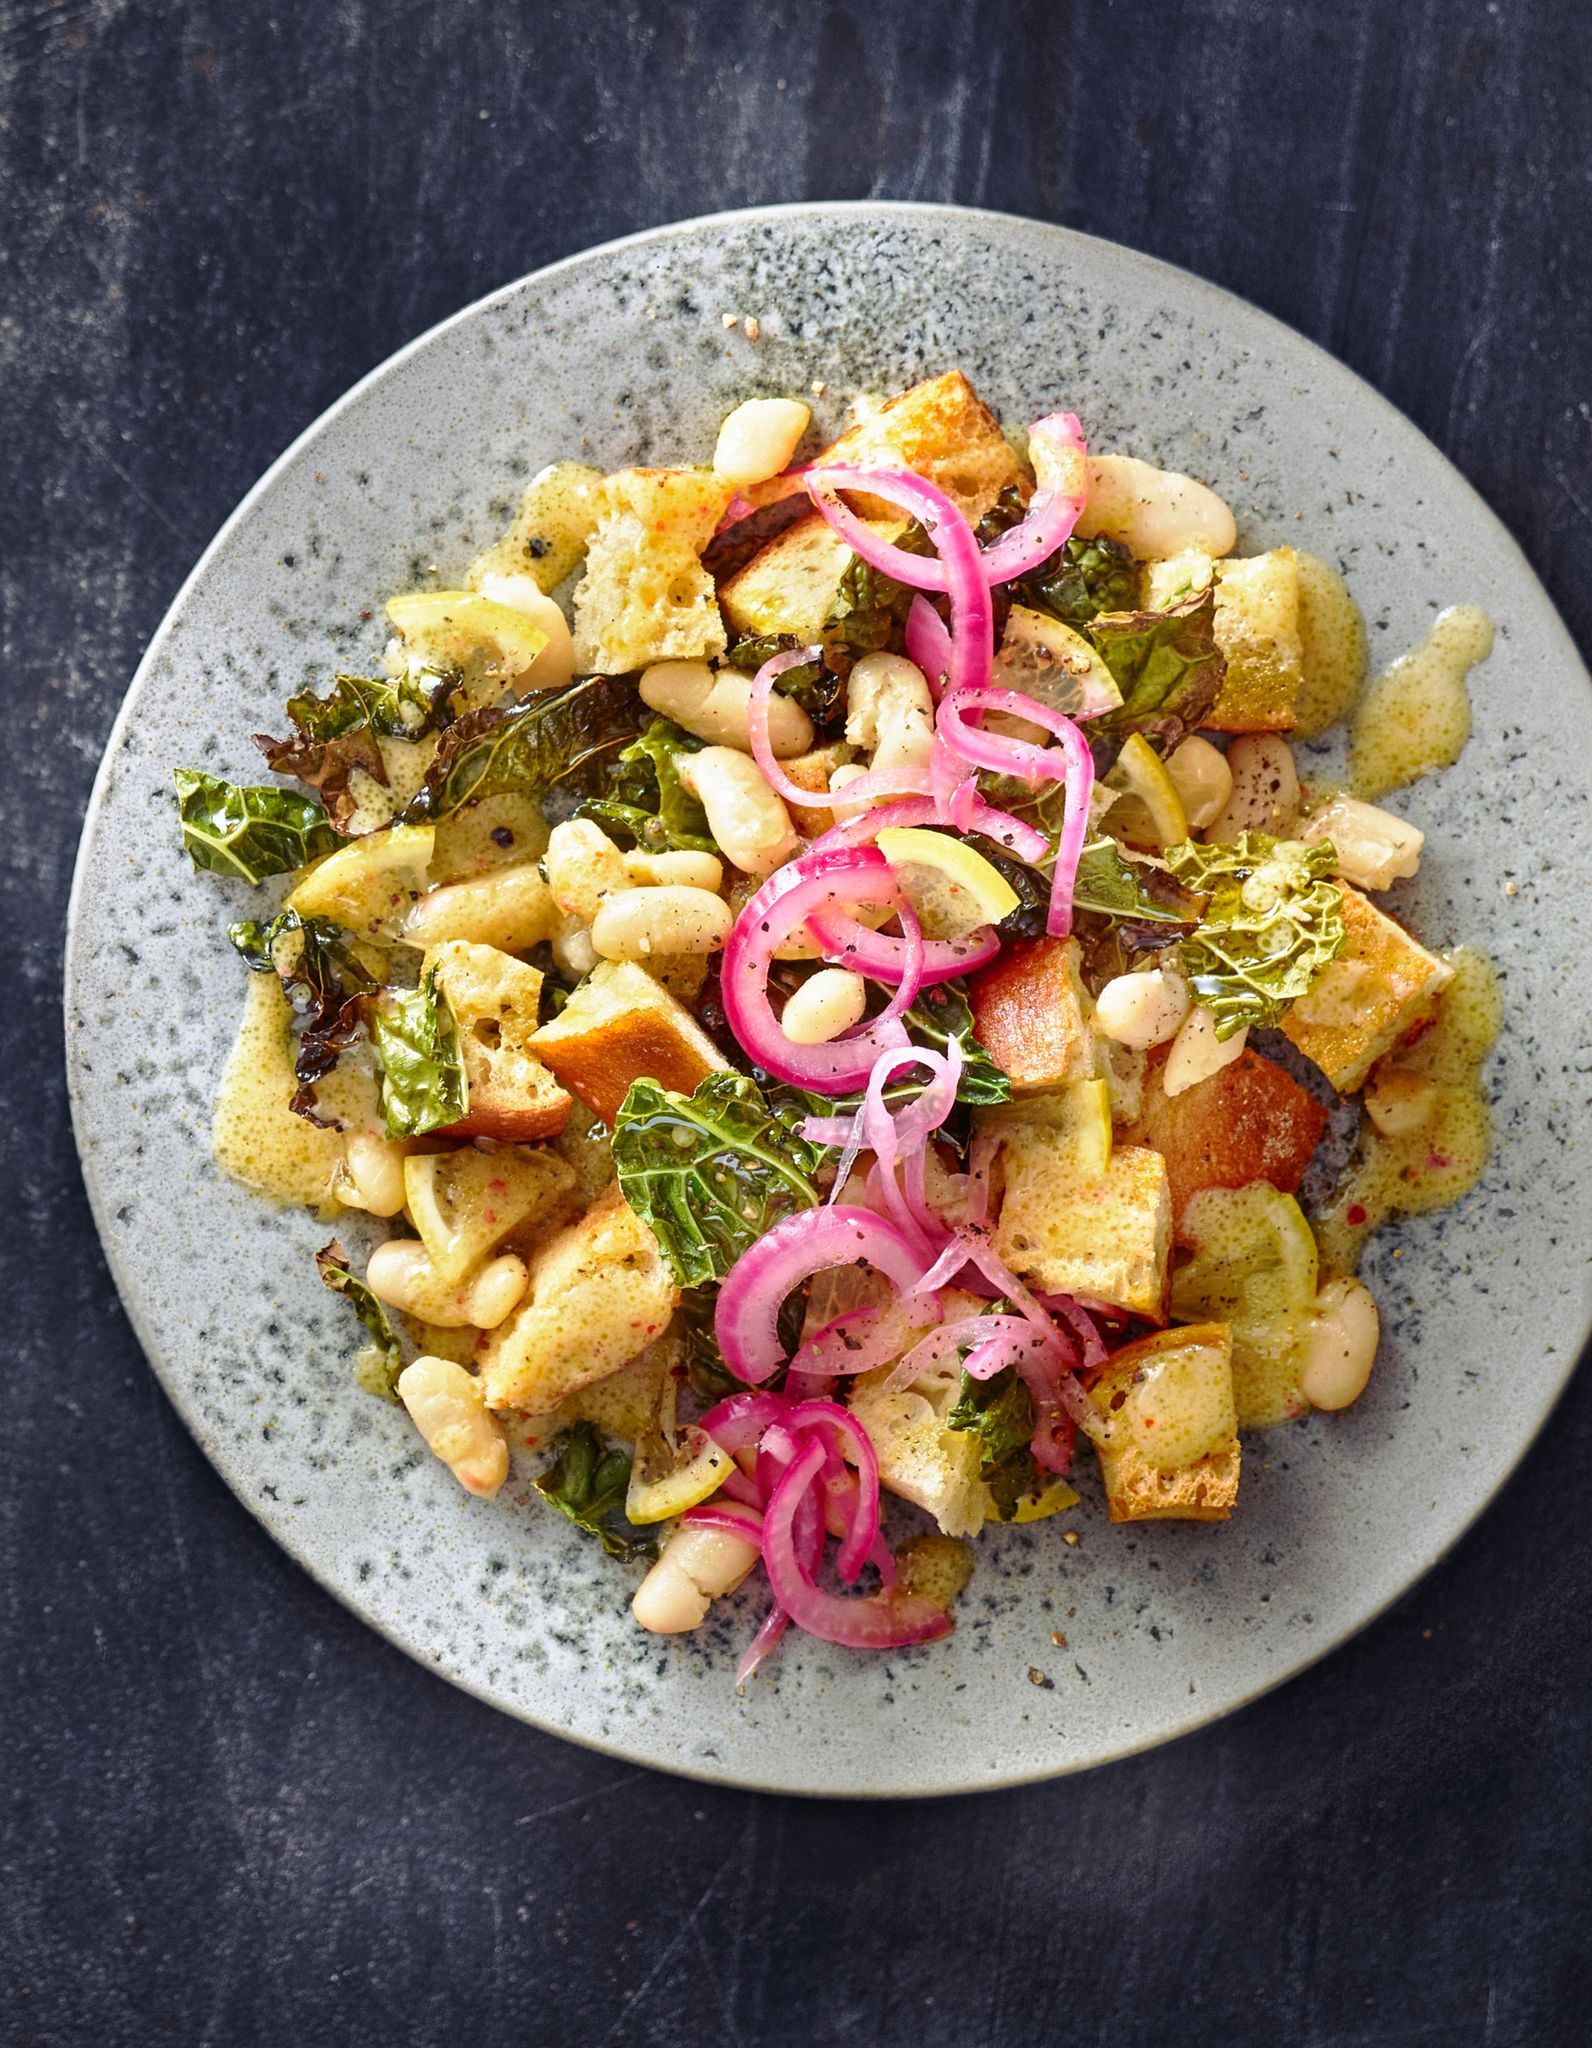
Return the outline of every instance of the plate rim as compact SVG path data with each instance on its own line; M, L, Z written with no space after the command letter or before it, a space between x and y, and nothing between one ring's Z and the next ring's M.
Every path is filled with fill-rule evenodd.
M587 246L509 280L443 317L372 366L299 431L240 498L183 578L135 666L104 743L85 810L75 855L63 935L62 1013L67 1089L74 1147L102 1255L149 1368L212 1470L276 1546L349 1613L422 1668L492 1709L587 1751L696 1782L774 1795L865 1802L956 1797L1041 1784L1124 1761L1223 1721L1291 1683L1373 1625L1424 1581L1468 1536L1519 1473L1592 1346L1592 1306L1581 1340L1561 1367L1543 1406L1511 1458L1481 1494L1468 1502L1462 1520L1382 1597L1286 1667L1214 1705L1180 1716L1150 1734L1083 1756L925 1787L836 1788L789 1783L675 1757L642 1756L622 1740L579 1731L496 1695L466 1671L444 1667L335 1583L235 1480L194 1403L168 1368L146 1327L138 1291L108 1223L94 1150L85 1143L83 1089L72 1017L82 971L78 928L90 849L108 799L113 769L143 685L215 557L303 451L411 357L525 290L604 257L722 227L794 220L898 219L1034 232L1108 256L1148 276L1173 280L1186 301L1239 309L1251 322L1322 359L1399 429L1417 435L1446 472L1444 480L1491 529L1491 539L1529 579L1568 669L1592 690L1592 674L1530 558L1503 520L1442 447L1366 378L1319 342L1241 295L1173 262L1067 225L1009 211L937 201L815 199L723 209L658 224Z

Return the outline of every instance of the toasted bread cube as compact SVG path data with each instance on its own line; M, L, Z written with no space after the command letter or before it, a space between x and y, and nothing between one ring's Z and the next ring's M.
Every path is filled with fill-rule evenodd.
M1292 548L1282 547L1258 556L1222 559L1216 563L1215 638L1228 664L1220 693L1204 723L1211 729L1233 733L1287 731L1296 723L1296 704L1304 673L1299 621L1299 579L1297 558Z
M1296 1190L1324 1130L1328 1111L1279 1066L1247 1047L1236 1061L1175 1096L1166 1096L1161 1084L1165 1058L1151 1062L1138 1115L1120 1134L1120 1142L1153 1147L1165 1159L1175 1222L1180 1220L1191 1196L1207 1188L1239 1188L1261 1180L1290 1195Z
M809 807L787 799L787 806L796 829L807 838L816 837L830 828L834 821L832 809L828 801L830 778L836 768L850 763L855 755L852 747L843 740L836 740L815 747L806 753L780 763L792 783L824 800Z
M468 1090L467 1116L435 1134L440 1137L493 1139L525 1143L557 1135L569 1119L571 1098L530 1048L537 1027L542 977L540 971L490 946L455 940L431 948L424 957L425 970L435 970L437 985L448 1000L456 1022Z
M559 1231L532 1260L528 1290L520 1306L490 1334L479 1351L483 1392L489 1406L547 1413L573 1392L620 1369L663 1332L680 1298L651 1229L632 1211L616 1184L578 1221Z
M995 961L969 979L975 1036L1017 1089L1052 1087L1063 1082L1091 1078L1094 1068L1092 1037L1085 1012L1077 941L1043 937L1006 946Z
M678 1093L689 1094L709 1073L727 1070L729 1063L687 1010L643 968L632 962L601 962L571 996L561 1013L535 1033L534 1049L559 1081L606 1123L611 1124L632 1080L645 1076Z
M597 522L588 545L585 574L574 595L576 672L622 675L661 660L716 657L725 650L726 638L711 576L701 567L700 555L728 504L733 487L707 470L634 469L614 473L601 486Z
M1230 1331L1220 1323L1165 1330L1114 1352L1107 1372L1091 1389L1091 1398L1108 1422L1109 1436L1096 1446L1112 1522L1175 1519L1218 1521L1227 1519L1237 1499L1242 1464L1232 1380Z
M1374 1062L1396 1048L1409 1032L1431 1016L1455 972L1446 962L1426 950L1404 928L1352 888L1341 889L1347 937L1343 950L1284 1016L1282 1028L1295 1046L1317 1065L1336 1090L1347 1094L1361 1088Z
M1004 1174L1004 1190L995 1237L995 1250L1016 1272L1043 1291L1064 1293L1109 1303L1154 1320L1163 1321L1170 1278L1172 1213L1166 1166L1160 1154L1144 1146L1117 1146L1103 1175L1081 1173L1065 1134L1041 1125L1018 1125L1003 1129L1000 1159Z
M1022 468L994 418L958 370L911 388L844 434L817 458L815 466L838 464L906 469L937 485L973 519L989 508L1005 485L1023 482ZM818 637L851 553L816 512L785 530L722 586L719 595L725 619L738 636L790 631L806 642ZM881 535L894 535L904 523L902 511L883 500L860 495L851 502Z

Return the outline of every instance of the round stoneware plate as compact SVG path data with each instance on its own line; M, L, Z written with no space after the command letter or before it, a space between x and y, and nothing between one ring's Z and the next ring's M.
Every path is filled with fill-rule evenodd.
M1412 426L1332 359L1248 306L1165 265L1053 227L952 208L824 205L709 218L594 250L509 287L433 331L354 388L274 466L209 549L149 649L109 743L84 833L70 931L66 1018L78 1142L100 1229L131 1318L173 1401L235 1493L323 1584L411 1654L507 1712L605 1751L726 1783L834 1795L944 1792L1030 1780L1103 1762L1211 1720L1298 1671L1383 1609L1456 1540L1519 1460L1573 1366L1585 1333L1590 1153L1574 1141L1592 1003L1586 836L1592 690L1551 604L1494 516ZM1497 650L1473 679L1477 729L1459 765L1398 800L1428 836L1421 877L1393 900L1431 945L1479 944L1503 969L1509 1020L1489 1070L1498 1146L1483 1183L1455 1210L1386 1231L1366 1261L1386 1332L1371 1389L1350 1413L1290 1425L1247 1445L1241 1509L1227 1526L1109 1526L1091 1472L1066 1523L991 1532L947 1643L895 1657L853 1655L795 1636L741 1697L731 1672L763 1603L749 1588L694 1636L663 1641L638 1632L627 1612L633 1577L531 1496L523 1468L494 1505L468 1499L396 1411L354 1388L352 1322L310 1263L326 1226L264 1205L221 1177L208 1155L208 1111L244 989L224 927L268 896L191 872L179 849L170 773L180 763L259 780L250 733L275 727L288 692L378 657L381 601L433 565L450 581L497 532L524 478L571 453L605 465L707 461L722 413L749 393L810 393L825 433L858 393L885 393L959 364L1012 428L1062 405L1080 414L1091 442L1206 477L1237 509L1243 550L1295 541L1341 563L1368 620L1377 663L1415 642L1442 605L1474 599L1497 620Z

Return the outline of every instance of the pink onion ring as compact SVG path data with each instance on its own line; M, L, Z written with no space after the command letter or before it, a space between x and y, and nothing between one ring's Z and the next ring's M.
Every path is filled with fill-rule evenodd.
M918 986L933 985L973 971L995 958L1001 947L996 927L985 925L961 938L923 941L919 927L918 949L913 949L903 937L872 930L851 917L835 911L820 911L808 917L807 926L827 961L884 983L906 985L913 951L921 950L922 964L918 971ZM895 1012L902 1015L911 999Z
M854 1205L800 1211L773 1226L738 1259L720 1287L715 1310L715 1334L728 1368L748 1385L760 1385L775 1372L785 1357L777 1329L780 1308L791 1291L820 1272L858 1263L873 1265L902 1294L910 1292L921 1277L921 1262L900 1230L873 1211ZM736 1448L709 1430L727 1451Z
M983 554L984 575L993 587L1032 572L1067 542L1084 508L1088 485L1086 451L1080 423L1072 413L1058 413L1035 422L1029 429L1029 450L1038 485L1022 522L997 539Z
M769 734L769 703L774 680L788 669L822 657L823 649L817 645L781 651L760 666L750 684L747 706L748 729L753 757L768 784L785 802L810 807L821 801L822 793L804 789L787 775L775 756Z
M714 1528L761 1548L763 1516L756 1508L733 1500L716 1498L687 1509L680 1518L684 1524Z
M876 808L838 825L814 841L810 851L816 853L870 842L886 827L908 828L942 823L932 801L915 800ZM1049 838L1037 828L978 799L963 830L986 836L1031 864L1049 858Z
M916 596L909 607L904 634L906 655L923 673L937 703L949 678L952 654L951 635L943 620L924 597Z

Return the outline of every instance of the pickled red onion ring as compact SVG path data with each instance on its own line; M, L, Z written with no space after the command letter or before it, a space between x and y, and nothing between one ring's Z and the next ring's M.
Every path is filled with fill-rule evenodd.
M715 1334L725 1362L737 1378L754 1387L769 1379L786 1357L778 1333L778 1314L787 1294L819 1272L864 1262L873 1266L902 1294L912 1292L922 1273L922 1261L898 1227L870 1209L846 1204L800 1212L774 1225L738 1259L721 1285L715 1309ZM715 1434L725 1450L734 1448Z
M1036 422L1029 428L1029 451L1037 486L1023 520L985 550L982 558L985 577L993 587L1032 572L1068 541L1084 508L1087 495L1087 453L1079 420L1071 413L1055 413Z

